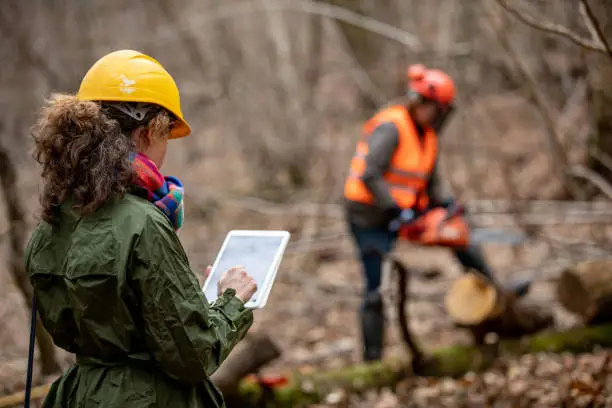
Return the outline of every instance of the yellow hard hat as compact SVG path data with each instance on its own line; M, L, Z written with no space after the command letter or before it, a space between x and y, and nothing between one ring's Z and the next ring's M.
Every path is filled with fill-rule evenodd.
M107 54L94 63L82 80L77 96L80 100L127 102L137 102L157 104L172 113L178 120L172 129L170 138L174 139L188 136L191 132L191 128L184 118L181 110L179 90L173 78L157 60L140 52L131 50L119 50Z

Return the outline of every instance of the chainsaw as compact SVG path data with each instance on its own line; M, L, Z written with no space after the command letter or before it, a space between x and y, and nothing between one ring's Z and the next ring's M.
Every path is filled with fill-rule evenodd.
M399 239L425 246L438 246L458 249L465 248L470 244L495 243L502 243L510 245L520 244L527 240L527 236L523 234L512 233L507 231L485 228L470 228L465 218L463 206L453 205L448 208L440 207L434 207L417 216L414 212L410 214L406 213L402 215L401 219L390 225L390 229L397 231ZM410 212L413 210L404 210Z

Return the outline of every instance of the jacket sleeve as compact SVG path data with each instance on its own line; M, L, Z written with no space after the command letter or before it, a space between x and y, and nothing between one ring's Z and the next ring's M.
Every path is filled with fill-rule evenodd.
M385 173L389 168L391 160L399 142L399 134L395 125L390 122L385 122L377 127L368 138L368 153L365 159L366 167L362 176L362 180L365 186L374 197L374 204L381 209L385 210L398 207L391 195L388 184L383 177Z
M148 350L167 375L179 381L192 384L202 382L217 369L237 343L245 336L253 321L253 312L245 308L241 300L236 297L234 289L229 289L212 305L207 301L188 262L187 258L179 239L166 220L152 218L145 226L141 236L137 238L134 247L130 280L140 304L140 313L145 331L144 336Z

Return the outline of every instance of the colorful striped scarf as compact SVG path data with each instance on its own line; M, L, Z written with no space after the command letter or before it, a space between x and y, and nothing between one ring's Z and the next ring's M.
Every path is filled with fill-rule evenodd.
M183 197L184 195L184 189L182 183L177 178L168 176L163 176L155 163L142 153L131 153L130 158L135 174L135 185L141 189L146 191L148 200L161 210L168 218L173 225L175 230L180 229L183 223L184 209Z

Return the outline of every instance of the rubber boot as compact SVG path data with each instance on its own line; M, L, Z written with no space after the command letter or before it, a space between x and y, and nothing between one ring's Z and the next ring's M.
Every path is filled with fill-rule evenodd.
M382 299L378 292L369 292L365 297L361 310L362 335L363 345L363 360L366 361L380 360L382 358L384 345L384 315Z

